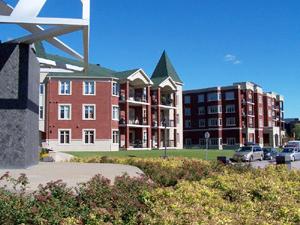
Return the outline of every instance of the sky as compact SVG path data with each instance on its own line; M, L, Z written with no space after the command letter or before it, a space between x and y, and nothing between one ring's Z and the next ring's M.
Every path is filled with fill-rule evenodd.
M119 71L136 68L142 68L150 77L164 49L166 50L178 73L184 82L184 90L227 85L241 81L252 81L262 86L265 91L273 91L285 96L285 117L300 117L300 0L294 0L174 0L91 0L91 32L90 61L111 69ZM40 16L80 18L81 14L81 5L80 0L48 0ZM0 40L5 41L26 34L23 30L13 25L0 25ZM64 41L77 50L82 52L82 41L81 36L79 32L61 37ZM53 53L57 51L48 45L47 50ZM7 0L12 6L16 4L17 0Z

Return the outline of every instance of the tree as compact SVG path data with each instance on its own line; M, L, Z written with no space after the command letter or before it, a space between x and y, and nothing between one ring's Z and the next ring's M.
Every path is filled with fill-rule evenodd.
M295 133L295 138L296 140L300 140L300 124L296 124L293 130L294 135Z

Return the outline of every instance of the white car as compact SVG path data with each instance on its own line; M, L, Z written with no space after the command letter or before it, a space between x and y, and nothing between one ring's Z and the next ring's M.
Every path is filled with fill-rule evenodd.
M290 147L285 147L281 153L279 153L279 156L284 156L286 160L291 161L293 161L300 160L300 150L298 148Z

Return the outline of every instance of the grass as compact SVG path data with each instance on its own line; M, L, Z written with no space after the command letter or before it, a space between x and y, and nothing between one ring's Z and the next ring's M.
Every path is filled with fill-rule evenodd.
M137 150L133 151L129 151L107 152L83 152L85 151L79 152L67 152L67 153L75 156L80 158L99 157L105 156L110 157L128 157L149 158L156 158L160 157L164 155L164 151L162 150L156 150L148 151L144 150L142 151ZM184 157L188 158L205 159L206 157L206 152L205 150L201 150L195 149L191 150L187 149L188 150L168 150L166 154L170 157ZM214 160L219 156L233 157L234 151L232 150L208 150L207 155L208 160Z

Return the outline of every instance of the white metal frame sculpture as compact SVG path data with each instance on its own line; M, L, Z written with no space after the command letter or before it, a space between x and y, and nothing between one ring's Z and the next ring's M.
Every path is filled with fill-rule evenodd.
M9 41L11 43L21 43L32 44L38 41L46 41L57 48L74 57L79 60L84 61L85 69L88 69L89 53L89 36L90 14L90 0L81 0L82 4L82 19L58 18L38 17L39 14L47 0L19 0L19 1L15 8L6 3L2 0L0 0L0 24L17 24L32 34ZM56 37L58 36L72 32L82 30L83 34L83 41L84 57ZM44 29L42 25L52 26L50 28Z

